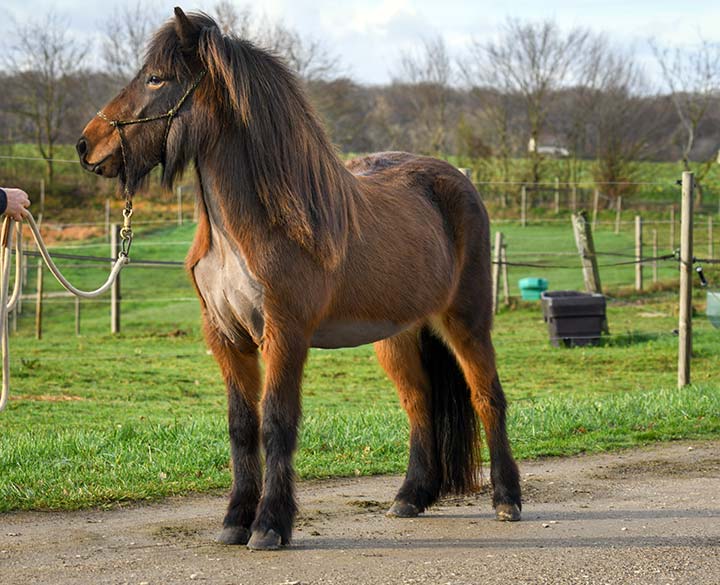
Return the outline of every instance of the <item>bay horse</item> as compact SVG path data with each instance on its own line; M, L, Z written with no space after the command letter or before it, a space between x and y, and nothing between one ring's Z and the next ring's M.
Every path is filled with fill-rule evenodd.
M233 480L229 504L219 542L246 545L252 549L275 549L289 542L297 508L292 464L301 412L301 379L309 347L341 348L374 342L378 360L396 386L411 427L407 474L387 515L401 518L417 516L445 494L476 490L479 467L479 418L483 425L490 454L492 498L497 520L519 521L521 508L519 476L506 433L506 401L497 373L491 336L492 314L489 219L479 194L468 179L445 161L399 152L378 153L342 164L294 74L277 57L245 40L224 35L210 16L175 9L175 15L152 37L144 64L137 76L88 123L76 147L84 168L106 177L118 177L121 186L133 194L154 166L163 165L162 182L168 189L192 161L199 182L199 222L186 265L200 299L204 334L226 382ZM262 381L259 366L260 354L266 366Z

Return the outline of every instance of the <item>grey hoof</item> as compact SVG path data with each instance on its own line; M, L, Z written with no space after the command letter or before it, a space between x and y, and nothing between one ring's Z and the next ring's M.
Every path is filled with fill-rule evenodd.
M261 533L257 531L253 532L252 535L247 544L248 549L253 550L278 550L281 546L281 537L278 533L271 529L264 533Z
M387 510L386 516L396 518L413 518L418 516L420 512L419 508L411 503L396 501L388 511Z
M243 545L247 544L250 538L250 532L246 527L233 526L229 526L224 528L220 535L216 539L218 543L228 545Z
M519 507L515 504L500 504L495 508L496 514L496 519L499 521L515 522L521 520L521 513Z

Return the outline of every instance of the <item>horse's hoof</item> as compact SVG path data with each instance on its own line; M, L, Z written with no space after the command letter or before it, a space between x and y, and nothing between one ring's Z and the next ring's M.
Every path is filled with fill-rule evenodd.
M496 519L499 521L515 522L521 520L521 513L519 507L515 504L498 504L495 510L496 512Z
M272 529L271 529L264 533L257 531L253 532L251 537L247 543L248 550L278 550L281 545L281 536Z
M218 543L228 545L243 545L247 544L250 538L250 532L247 528L239 526L228 526L223 528L222 532L216 539Z
M420 512L419 508L413 504L407 502L395 501L390 509L386 512L386 516L396 518L413 518L418 516Z

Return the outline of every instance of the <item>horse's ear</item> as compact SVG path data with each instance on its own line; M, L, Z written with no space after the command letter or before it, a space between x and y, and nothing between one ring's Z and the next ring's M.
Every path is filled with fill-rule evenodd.
M183 49L188 50L196 48L200 32L199 28L191 22L180 7L174 7L175 19L175 30Z

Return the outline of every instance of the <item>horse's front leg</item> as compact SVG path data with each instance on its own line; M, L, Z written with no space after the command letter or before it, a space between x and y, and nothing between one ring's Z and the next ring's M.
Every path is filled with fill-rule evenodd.
M252 528L252 535L247 547L254 550L272 550L289 542L297 506L295 498L294 477L292 458L296 447L298 426L301 412L301 379L309 345L307 336L286 324L281 328L266 322L262 352L265 363L265 380L261 406L262 413L261 436L265 452L266 464L263 492Z
M260 496L261 482L261 470L259 448L259 426L258 405L260 386L259 358L256 346L248 339L233 343L206 324L206 338L220 366L226 383L228 403L228 426L232 459L233 485L227 512L223 522L223 530L217 540L224 544L247 544L250 537L250 530Z

